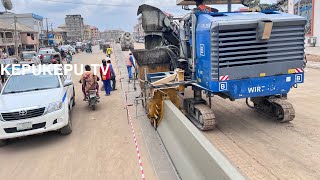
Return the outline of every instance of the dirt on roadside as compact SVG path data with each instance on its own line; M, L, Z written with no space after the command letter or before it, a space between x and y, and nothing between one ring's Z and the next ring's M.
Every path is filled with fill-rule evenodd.
M320 62L320 56L318 55L307 54L306 57L307 55L307 61Z

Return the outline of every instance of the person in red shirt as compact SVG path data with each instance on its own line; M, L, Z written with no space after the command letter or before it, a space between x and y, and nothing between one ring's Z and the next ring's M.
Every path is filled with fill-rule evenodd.
M207 6L202 2L205 0L194 0L196 1L196 5L199 11L204 12L210 13L211 12L218 12L218 10L214 8L212 8L208 6Z
M111 90L111 82L110 84L111 76L111 69L109 63L108 65L106 60L103 60L102 62L102 66L100 68L100 73L102 81L103 82L106 94L106 96L110 96Z

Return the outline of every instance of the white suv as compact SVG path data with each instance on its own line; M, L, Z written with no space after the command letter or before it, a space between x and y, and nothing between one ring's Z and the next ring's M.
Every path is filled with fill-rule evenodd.
M27 74L25 75L14 75L9 78L5 84L0 95L0 146L6 145L8 139L38 134L50 131L60 131L61 134L66 135L70 134L72 132L71 111L75 103L74 85L71 78L71 75L65 76L43 74L39 75Z

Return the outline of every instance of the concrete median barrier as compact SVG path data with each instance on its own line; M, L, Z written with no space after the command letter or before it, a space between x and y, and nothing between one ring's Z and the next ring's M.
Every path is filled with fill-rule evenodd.
M234 179L238 180L245 179L231 163L204 137L201 133L184 115L171 101L164 101L164 118L158 128L158 132L180 176L183 180L188 179L192 180L209 179L211 180L216 179L218 180L223 179Z

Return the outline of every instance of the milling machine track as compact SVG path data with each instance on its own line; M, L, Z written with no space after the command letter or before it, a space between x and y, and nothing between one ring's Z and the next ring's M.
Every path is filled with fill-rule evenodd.
M200 129L200 130L205 131L211 130L215 128L216 123L215 118L215 116L212 109L207 105L206 106L205 101L196 101L193 99L187 99L185 102L185 106L186 114L190 121Z
M295 117L295 111L292 104L291 103L287 101L287 99L273 97L270 97L266 98L251 98L251 100L254 104L254 107L263 112L271 115L279 120L279 122L284 123L292 121Z

